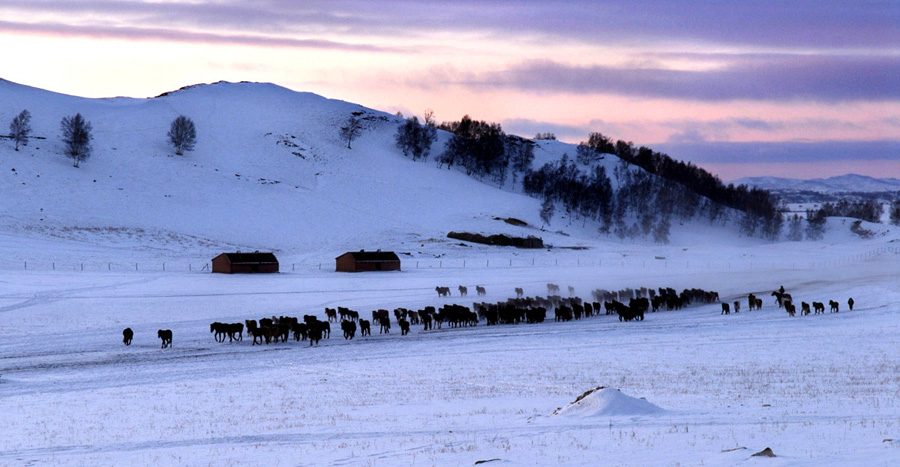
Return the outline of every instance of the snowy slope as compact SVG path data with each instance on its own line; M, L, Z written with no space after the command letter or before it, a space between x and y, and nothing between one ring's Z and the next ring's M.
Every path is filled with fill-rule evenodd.
M0 206L0 233L57 238L113 246L203 257L228 248L272 250L297 258L329 259L346 250L385 248L432 256L444 254L444 249L428 251L427 244L444 240L450 230L542 236L549 245L600 246L619 241L596 233L596 225L573 222L558 213L548 232L541 232L538 201L508 186L502 190L454 170L441 170L432 162L411 162L394 145L398 117L345 102L262 83L220 83L191 86L154 98L88 99L63 95L0 80L0 122L9 120L23 108L31 111L34 141L16 153L10 140L0 141L0 196L9 201ZM77 169L62 154L59 120L78 111L94 126L94 156ZM180 114L190 117L199 129L196 150L176 157L165 139L170 122ZM704 243L714 240L733 243L738 235L733 228L702 224L673 228L672 242L697 242L699 231ZM539 141L533 167L576 153L572 145L553 141ZM361 112L366 128L350 150L337 131L353 112ZM602 162L611 178L618 159L609 154ZM529 227L517 227L498 220L510 216L526 221ZM449 135L441 131L431 156L439 153Z
M44 136L16 154L9 141L2 142L2 196L17 202L3 204L4 228L55 231L65 227L159 230L253 248L309 251L377 246L447 234L448 230L470 228L499 231L516 228L491 220L492 216L514 216L535 224L539 205L534 199L497 190L454 171L440 171L430 163L414 163L402 157L392 143L398 118L348 103L291 91L271 84L229 83L195 86L154 99L83 99L55 94L0 81L0 121L27 107L33 115L34 136ZM77 169L62 155L58 127L61 117L80 112L94 125L94 156ZM197 149L183 157L174 156L165 139L169 123L181 113L193 119L198 129ZM355 111L367 112L367 129L350 150L339 140L337 128Z

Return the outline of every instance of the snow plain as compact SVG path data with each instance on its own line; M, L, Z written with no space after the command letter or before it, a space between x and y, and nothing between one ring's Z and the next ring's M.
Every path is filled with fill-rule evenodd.
M770 446L779 458L765 461L780 465L896 465L900 435L900 299L898 249L864 242L853 247L818 245L821 263L794 269L638 265L433 268L349 275L314 269L269 276L224 276L198 272L2 271L0 362L0 407L4 416L0 464L112 465L237 465L263 462L272 465L470 465L480 460L517 465L717 465L761 462L749 455ZM799 300L840 300L841 313L789 318L766 295L764 310L721 316L718 304L650 314L644 322L622 323L607 315L569 322L422 331L420 327L404 338L395 333L345 341L337 333L317 348L294 342L264 346L214 342L207 324L276 315L319 314L325 306L345 305L366 314L373 309L472 302L458 297L437 299L434 285L480 284L488 288L487 300L507 299L518 285L529 295L544 294L550 281L574 286L583 297L593 287L663 286L717 289L725 300L743 299L749 291L764 294L782 284ZM596 386L608 386L661 407L665 412L629 415L552 416L553 412ZM162 327L174 330L174 348L161 350L154 332ZM137 332L132 347L121 345L121 330L128 325ZM788 258L796 250L784 243L771 253ZM857 305L851 313L844 303L852 295Z
M770 242L739 236L734 228L700 221L673 226L670 246L597 235L596 227L560 216L541 232L537 201L506 187L501 190L456 172L404 159L392 145L393 116L271 85L225 83L191 88L155 99L79 99L0 81L0 122L29 107L38 139L19 153L0 140L0 454L0 465L470 465L480 461L513 465L896 465L900 454L900 237L897 228L863 223L875 235L865 241L851 233L846 219L829 219L825 239L814 242ZM283 315L323 314L324 307L346 306L368 315L372 309L470 303L481 298L437 298L434 286L484 285L488 302L508 299L519 286L530 296L545 295L547 282L571 286L585 299L594 288L660 287L716 289L726 301L743 300L751 291L765 298L764 310L722 316L718 304L650 314L644 322L624 323L606 315L572 322L422 331L343 340L337 333L317 348L294 342L252 347L250 341L216 344L208 324ZM201 270L219 252L236 248L276 250L284 272L265 276L216 276ZM60 154L55 135L60 117L80 110L95 126L95 156L76 170ZM395 273L338 274L332 271L335 255L364 247L400 251L405 270ZM460 244L444 237L451 230L540 236L555 249L530 251ZM197 149L183 159L169 155L163 138L168 122L179 114L192 115L201 134ZM768 293L782 284L799 301L840 301L841 313L790 318L776 308ZM599 385L620 390L623 398L608 398L572 417L552 414ZM367 112L372 126L349 151L334 130L353 111ZM569 144L546 142L537 153L536 165L574 151ZM624 397L643 398L663 411L634 411ZM173 349L160 349L156 329L173 329ZM132 347L121 345L121 331L126 326L136 330ZM750 457L767 446L776 453L774 460ZM494 217L525 219L527 227L510 226ZM849 296L858 304L853 312L845 310Z

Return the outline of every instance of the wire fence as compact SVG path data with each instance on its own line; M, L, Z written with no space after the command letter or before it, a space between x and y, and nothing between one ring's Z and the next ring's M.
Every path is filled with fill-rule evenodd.
M402 259L402 270L457 269L508 269L565 267L570 268L652 269L727 270L799 269L804 270L829 268L866 260L890 253L895 254L900 253L900 247L888 246L841 258L821 261L806 261L802 260L778 261L739 259L706 260L702 259L671 259L660 257L645 259L623 258L619 259L539 258L433 259ZM58 271L168 273L211 273L212 262L170 261L125 262L121 261L100 262L93 260L84 262L26 261L17 264L8 262L0 264L1 270ZM307 272L314 270L334 271L336 265L332 262L293 262L280 264L280 273Z

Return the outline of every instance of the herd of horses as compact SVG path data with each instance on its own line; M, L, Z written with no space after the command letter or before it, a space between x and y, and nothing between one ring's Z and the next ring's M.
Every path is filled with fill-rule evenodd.
M783 286L770 294L776 298L776 303L780 309L784 309L793 318L797 312L796 305L790 293L786 293ZM824 303L814 301L810 303L801 300L800 307L800 316L808 315L812 312L817 315L825 313L825 307ZM829 300L829 309L831 313L838 313L840 309L839 301ZM854 299L850 297L847 302L850 311L852 311L855 303ZM757 299L761 305L761 299L755 298L751 293L750 298L751 303ZM727 314L727 304L723 304L723 314ZM735 311L737 311L739 306L739 302L735 301Z
M602 315L617 315L620 322L643 321L646 313L650 312L679 310L692 304L708 304L719 302L718 292L692 288L678 292L671 288L628 288L612 291L598 289L591 292L593 302L575 296L575 288L568 286L569 297L559 296L560 286L548 282L546 296L525 297L523 288L515 288L516 297L497 302L474 302L471 307L448 303L438 308L430 306L417 310L397 308L392 312L403 337L408 334L412 325L422 325L423 332L441 328L446 324L448 328L476 326L483 321L487 325L543 323L551 311L556 322L577 320ZM391 334L391 314L387 309L372 310L372 321L362 318L358 311L343 307L325 308L325 321L320 320L314 315L305 315L301 318L286 316L247 320L243 323L210 323L210 332L218 343L242 341L244 332L253 339L252 345L285 343L292 337L297 342L308 341L310 346L318 345L322 339L330 339L332 323L339 323L344 339L352 340L358 332L363 336L370 336L373 323L379 326L379 334ZM771 293L779 307L785 309L790 316L795 316L796 309L791 295L782 288ZM819 302L801 302L801 315L809 315L812 309L817 314L826 312L824 304ZM722 314L739 313L741 301L721 302ZM164 349L172 345L172 330L159 330L158 335ZM751 293L747 298L748 310L761 310L763 300ZM130 346L134 334L131 328L123 330L123 343ZM435 287L439 297L450 296L450 287ZM839 303L829 300L831 312L839 312ZM476 286L478 296L486 295L485 287ZM467 288L459 285L460 298L466 296ZM851 297L847 303L853 309L854 301Z

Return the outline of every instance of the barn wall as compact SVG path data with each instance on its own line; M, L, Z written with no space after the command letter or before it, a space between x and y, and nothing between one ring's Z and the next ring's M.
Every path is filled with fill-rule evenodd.
M276 264L261 264L259 267L259 271L257 272L264 273L278 273L279 271L279 264L275 263Z
M232 273L228 259L224 255L220 255L212 260L212 273L224 273L228 274Z
M355 261L352 256L353 255L345 254L336 258L336 271L341 272L357 272Z

